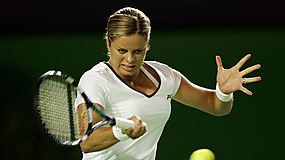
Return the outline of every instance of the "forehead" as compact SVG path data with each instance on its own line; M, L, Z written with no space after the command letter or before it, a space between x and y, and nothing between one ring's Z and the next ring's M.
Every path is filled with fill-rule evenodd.
M136 48L142 48L146 47L147 43L147 41L146 37L138 34L133 34L135 35L126 36L122 36L118 38L117 38L111 42L111 44L113 47L117 47L129 49Z

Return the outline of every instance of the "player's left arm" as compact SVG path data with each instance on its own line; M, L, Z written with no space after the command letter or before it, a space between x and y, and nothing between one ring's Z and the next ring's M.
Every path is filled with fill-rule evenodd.
M216 116L220 116L228 114L231 111L233 103L233 99L226 103L221 101L216 97L215 90L212 89L208 89L197 85L191 82L184 76L182 76L181 79L180 85L178 90L173 98L175 100L183 104L187 105Z
M184 76L182 76L180 86L176 94L173 99L184 104L201 110L216 116L221 116L230 113L233 103L233 98L225 102L222 101L217 97L216 90L204 88L196 85L191 82ZM236 91L239 90L243 92L248 95L252 95L251 91L244 87L244 84L256 82L261 80L260 76L245 78L244 76L256 70L261 68L261 64L257 64L240 71L241 68L245 63L251 56L250 54L247 54L235 65L232 68L228 69L223 68L222 61L220 57L216 55L217 73L217 85L220 91L224 94L232 94Z

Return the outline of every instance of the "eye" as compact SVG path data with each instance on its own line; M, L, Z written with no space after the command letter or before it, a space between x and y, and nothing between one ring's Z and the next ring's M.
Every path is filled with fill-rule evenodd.
M128 51L125 49L118 49L117 51L122 54L126 53Z
M136 54L139 54L143 52L145 50L141 49L138 49L134 50L135 55Z

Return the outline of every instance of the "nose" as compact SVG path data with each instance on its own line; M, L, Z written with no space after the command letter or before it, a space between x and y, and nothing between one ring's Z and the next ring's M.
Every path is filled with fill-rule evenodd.
M128 63L130 63L134 62L135 58L134 54L130 52L129 51L126 55L126 59Z

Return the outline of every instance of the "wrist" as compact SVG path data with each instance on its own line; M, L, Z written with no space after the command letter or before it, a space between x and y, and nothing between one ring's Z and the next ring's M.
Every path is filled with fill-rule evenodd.
M215 92L218 99L223 102L229 102L233 97L233 93L227 94L223 93L220 89L218 82L216 84L216 92Z
M130 138L128 136L127 134L123 134L122 131L122 129L115 126L112 127L113 134L115 137L116 138L121 141L124 141Z

